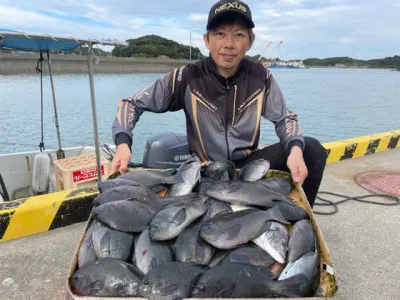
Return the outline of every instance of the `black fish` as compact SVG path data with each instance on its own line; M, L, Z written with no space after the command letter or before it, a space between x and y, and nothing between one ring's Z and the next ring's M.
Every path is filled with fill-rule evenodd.
M134 260L139 270L144 274L146 274L152 269L163 263L174 261L174 254L172 246L169 242L158 242L150 240L149 230L147 229L143 231L135 242Z
M103 225L99 222L97 222L93 231L92 236L92 241L95 252L98 258L114 258L119 259L125 261L128 259L132 246L133 242L133 235L129 233L115 230Z
M244 246L233 250L229 252L229 253L221 262L221 264L239 263L246 264L252 264L250 265L269 267L273 265L275 261L268 253L261 249L257 247Z
M208 197L204 195L200 195L194 201L183 201L176 204L172 204L165 207L156 213L156 214L152 219L150 223L150 235L152 240L169 240L176 237L190 224L196 219L203 215L206 211L208 206L206 200L207 202Z
M134 266L117 259L106 258L91 261L76 271L70 280L72 291L87 296L100 296L117 297L138 296L138 285L142 277L139 271Z
M114 178L116 179L111 179L101 182L98 184L99 190L101 193L106 191L107 190L115 188L121 186L140 186L142 185L134 181L120 178Z
M293 262L297 260L306 253L315 251L316 235L313 227L311 223L307 220L302 220L295 223L290 233L289 241L288 246L289 247L288 254L288 263Z
M231 264L218 265L208 270L201 276L192 292L192 297L197 298L258 298L278 296L279 297L298 297L301 295L300 286L306 280L304 276L296 276L283 281L277 281L272 279L275 275L266 267L235 263Z
M290 180L285 178L280 177L276 177L274 178L269 178L257 181L257 183L285 196L288 196L292 189L292 186Z
M180 166L176 174L182 177L182 181L172 185L168 190L166 195L169 197L174 196L179 196L187 194L192 192L196 184L200 181L201 177L200 171L201 167L201 163L200 159L196 156L195 156L190 159Z
M85 234L85 236L78 253L78 264L79 268L81 267L90 261L98 259L93 245L92 238L92 234L96 226L94 225L98 222L94 220L90 225L87 230Z
M284 218L277 207L275 207L266 211L254 209L249 209L233 212L227 212L216 216L204 222L201 228L200 234L203 239L215 247L221 249L230 249L245 244L256 237L265 223L272 220L283 223L288 223Z
M143 202L122 200L100 205L93 210L95 219L105 224L114 229L127 232L140 232L148 228L149 223L157 211L150 205Z
M215 249L214 247L204 241L200 236L200 230L203 223L208 216L204 215L203 217L199 219L194 222L189 226L178 236L176 241L174 245L175 250L176 260L178 261L197 264L202 265L207 265L210 261Z
M145 275L139 286L139 292L141 296L151 300L167 300L180 299L189 297L194 285L203 271L202 268L192 264L177 262L169 262L158 266Z
M215 199L235 204L253 205L266 207L269 208L273 207L275 205L274 200L287 201L286 197L267 188L263 186L253 182L241 181L237 180L235 181L226 181L217 183L206 192L207 195Z
M233 162L231 161L225 160L227 161L222 161L212 162L204 168L204 176L212 179L216 181L236 180L238 175L235 166Z
M182 177L181 174L177 173L173 175L167 177L162 174L157 174L156 172L152 171L139 171L137 172L129 172L122 175L118 178L132 180L140 183L146 187L149 188L153 188L160 185L167 185L165 184L171 185L184 182Z
M262 179L267 173L270 168L270 164L269 161L262 159L258 159L249 162L242 167L239 173L239 178L240 180L249 181L256 181Z
M111 202L122 200L139 199L148 201L159 198L158 196L146 187L142 185L137 185L133 186L121 186L109 189L105 191L96 197L93 202L94 206L97 206Z

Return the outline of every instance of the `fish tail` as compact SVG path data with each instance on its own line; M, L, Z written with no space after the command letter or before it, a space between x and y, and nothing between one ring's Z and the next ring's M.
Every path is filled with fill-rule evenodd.
M179 173L174 174L176 175L169 176L164 178L163 184L167 184L171 185L185 182L181 174Z
M271 290L278 296L282 297L302 297L303 295L302 291L302 287L306 284L308 280L306 276L302 274L299 274L283 280L274 282L275 283L271 286Z

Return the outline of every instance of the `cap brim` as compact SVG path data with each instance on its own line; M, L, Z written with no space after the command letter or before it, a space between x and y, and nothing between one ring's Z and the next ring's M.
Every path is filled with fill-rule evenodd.
M239 16L242 20L245 25L249 28L253 28L255 27L254 22L250 19L249 19L247 15L238 11L225 11L216 15L210 20L208 21L207 26L207 30L213 29L217 27L218 25L222 23L225 17L230 14Z

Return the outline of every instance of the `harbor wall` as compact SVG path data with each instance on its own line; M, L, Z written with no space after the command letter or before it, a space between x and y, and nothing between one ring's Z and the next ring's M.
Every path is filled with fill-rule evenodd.
M100 60L98 64L93 63L94 73L165 73L186 64L195 62L198 60L184 60L161 58L150 59L142 58L114 57L98 57ZM39 57L39 54L26 54L0 53L0 74L5 75L22 73L26 74L35 73L36 68ZM51 58L53 73L84 73L88 72L87 56L71 55L52 55ZM45 54L43 64L45 72L48 72L47 57Z

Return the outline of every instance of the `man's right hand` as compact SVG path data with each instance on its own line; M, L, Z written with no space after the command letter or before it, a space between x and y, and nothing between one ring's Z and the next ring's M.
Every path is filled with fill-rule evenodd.
M131 152L129 147L128 144L124 143L117 146L116 152L111 164L111 168L110 173L113 174L118 171L122 173L126 173L128 170L128 163L130 162L131 156Z

